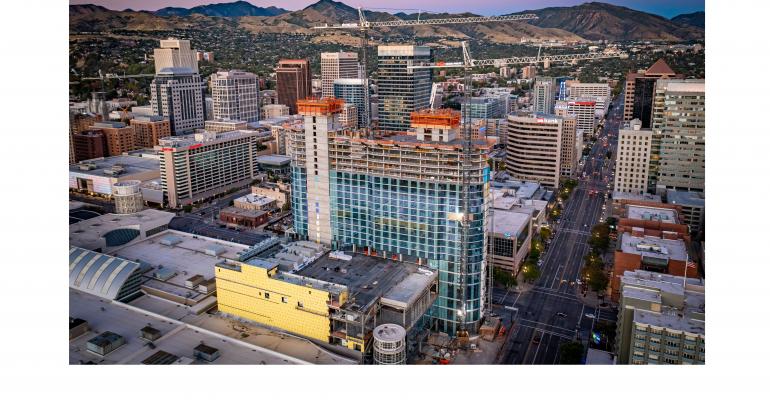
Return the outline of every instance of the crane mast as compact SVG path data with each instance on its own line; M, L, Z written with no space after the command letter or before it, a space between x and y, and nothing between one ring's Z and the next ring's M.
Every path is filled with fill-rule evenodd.
M524 14L484 17L480 16L476 17L469 17L424 19L410 20L380 21L368 21L365 16L364 10L359 7L358 10L359 21L329 25L329 24L314 27L311 29L324 30L335 30L339 29L348 30L358 30L361 35L361 52L364 75L362 78L366 87L364 91L365 113L365 133L371 138L370 118L369 81L367 53L369 30L374 28L391 27L404 27L432 25L467 24L467 23L500 22L528 20L539 18L534 14Z

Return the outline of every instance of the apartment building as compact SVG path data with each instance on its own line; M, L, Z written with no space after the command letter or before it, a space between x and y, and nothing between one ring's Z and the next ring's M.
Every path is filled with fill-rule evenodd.
M534 114L529 116L509 116L507 125L508 129L506 143L506 169L514 179L537 182L545 186L553 188L558 187L561 168L562 137L564 128L563 118L554 115L542 114Z
M277 102L286 106L289 108L289 114L297 114L297 108L296 103L298 100L308 98L312 96L312 77L308 60L302 59L284 59L279 61L278 65L275 71L276 75Z
M322 88L322 97L335 97L334 84L335 80L340 79L354 79L365 78L359 75L360 67L357 53L351 52L323 52L320 59Z
M219 119L240 120L248 122L258 122L260 115L259 86L257 74L236 70L220 71L210 76L213 105L213 119Z
M616 162L614 185L614 191L639 195L647 193L650 168L650 160L652 156L652 148L653 132L649 129L642 129L642 122L638 119L634 119L623 128L619 130L617 151L615 156Z
M70 135L71 144L72 160L71 164L77 163L82 161L109 156L106 139L104 133L98 128L93 130L86 130L76 133Z
M135 143L137 148L151 148L157 145L160 138L171 136L171 128L170 121L166 118L153 115L155 116L138 116L130 120L130 125L134 128L135 134Z
M439 297L432 313L437 329L454 335L458 329L477 330L483 313L485 254L485 207L487 195L488 167L485 154L491 146L485 141L473 141L467 163L469 215L465 217L462 212L463 143L460 137L460 113L449 110L415 112L408 117L415 133L368 139L340 127L339 116L343 102L336 99L300 101L300 112L304 117L304 131L291 132L292 178L291 196L295 232L299 237L340 249L349 249L435 268L439 271ZM465 218L469 230L466 253L460 244L462 227L460 222ZM462 264L465 269L462 286L458 284ZM458 310L463 319L458 323Z
M103 133L106 140L108 155L112 156L116 156L136 149L135 132L133 127L121 122L97 122L89 129L94 130L99 130Z
M189 135L161 138L156 149L160 151L161 183L170 208L176 208L208 198L231 189L245 186L255 179L258 169L256 158L267 147L265 143L273 139L269 132L240 130L229 132L203 132Z
M620 280L621 283L615 349L618 356L618 364L705 364L705 288L703 280L642 271L626 271Z

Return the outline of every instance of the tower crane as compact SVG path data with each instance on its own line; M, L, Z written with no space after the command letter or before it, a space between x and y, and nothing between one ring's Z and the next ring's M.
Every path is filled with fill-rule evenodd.
M463 145L462 193L461 202L463 218L461 232L461 261L459 279L459 285L461 293L461 305L458 311L458 336L465 331L465 314L466 306L465 283L468 267L469 227L470 222L469 218L470 204L469 194L471 159L471 123L470 102L472 94L472 87L471 72L474 67L493 66L497 67L515 64L536 64L546 60L555 61L573 61L620 57L627 58L627 54L612 50L603 52L541 56L539 47L537 57L515 57L496 59L476 59L472 58L467 41L462 41L463 62L447 62L425 63L406 67L410 69L441 68L464 68L464 95L463 102L467 111L462 113ZM490 275L488 306L491 310L491 295L492 285Z
M523 14L483 17L484 16L470 17L423 19L409 20L379 21L368 21L365 16L363 9L359 7L358 9L359 21L336 24L331 25L327 24L313 27L313 29L324 30L335 29L352 30L358 30L361 34L361 48L364 76L362 77L366 86L364 91L365 99L365 127L368 134L370 129L369 92L367 61L368 33L371 29L386 27L405 27L429 25L444 25L473 23L519 21L539 18L534 14Z

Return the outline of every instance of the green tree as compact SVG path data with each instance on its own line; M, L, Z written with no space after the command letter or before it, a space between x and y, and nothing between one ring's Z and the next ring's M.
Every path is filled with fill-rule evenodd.
M518 285L514 275L509 272L499 268L494 268L493 273L493 277L495 282L507 288Z
M608 285L609 280L603 268L594 266L585 266L582 271L583 279L586 281L590 288L596 292L601 292L605 291Z
M533 282L540 277L540 269L534 264L528 261L527 260L521 270L524 274L524 281L529 282Z
M552 232L549 228L545 227L542 227L540 230L540 238L545 241L546 241L551 238Z
M584 347L581 343L577 342L569 342L561 344L559 351L560 353L559 359L561 364L573 365L574 364L580 364L582 359Z
M192 210L192 205L187 204L189 205L183 205L183 211L187 213L190 213Z

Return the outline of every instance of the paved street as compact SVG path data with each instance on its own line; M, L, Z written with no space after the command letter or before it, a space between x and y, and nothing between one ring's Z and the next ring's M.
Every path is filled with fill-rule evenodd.
M588 240L591 228L598 223L603 211L604 193L608 191L607 185L611 181L612 161L606 159L607 150L611 150L614 158L618 130L621 122L622 96L618 96L613 102L613 107L608 114L605 124L583 167L587 179L581 180L564 207L560 220L555 226L552 241L542 256L543 264L541 268L542 273L532 289L522 293L495 288L493 295L496 313L514 318L515 323L506 343L500 361L506 364L557 364L561 343L577 339L587 343L594 320L585 316L592 314L599 319L614 321L617 317L607 308L589 306L580 301L579 278L584 256L589 252ZM609 134L613 135L608 139L608 147L603 147L603 138L607 138ZM594 195L588 195L593 190L599 191ZM519 309L512 312L511 307Z

